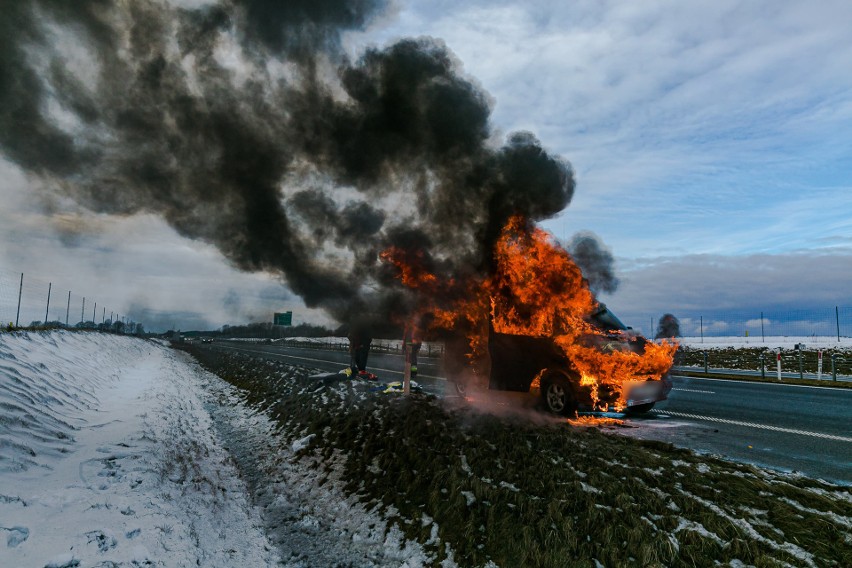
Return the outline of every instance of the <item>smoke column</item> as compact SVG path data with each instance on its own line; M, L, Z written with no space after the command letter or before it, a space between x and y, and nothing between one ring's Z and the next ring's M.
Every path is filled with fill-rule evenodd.
M615 275L614 258L612 254L594 233L585 231L574 235L566 248L580 269L587 280L590 288L594 293L606 292L611 293L615 292L620 282Z
M679 321L673 314L665 314L660 318L656 335L655 334L655 339L669 339L679 337L681 336Z
M91 210L116 215L158 213L183 236L214 244L237 269L274 273L309 306L322 308L339 321L348 321L353 309L386 318L406 309L406 294L377 260L378 252L391 245L412 247L442 276L458 278L488 272L494 240L510 215L521 214L532 222L552 217L570 203L575 185L569 163L546 152L530 132L511 133L502 145L494 145L488 95L461 74L458 62L439 39L405 39L384 48L371 48L352 61L341 49L341 32L362 29L387 7L382 0L221 1L189 9L160 0L0 0L0 151L42 188L70 198Z

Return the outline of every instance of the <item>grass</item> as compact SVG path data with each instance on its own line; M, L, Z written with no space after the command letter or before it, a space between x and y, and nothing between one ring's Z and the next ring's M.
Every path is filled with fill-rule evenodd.
M754 566L852 566L852 493L848 488L697 455L664 443L641 441L616 435L610 430L574 427L563 421L497 417L475 412L465 407L451 408L432 397L375 394L370 383L343 381L325 385L307 377L310 371L280 363L187 347L205 367L239 388L246 404L276 420L284 443L288 443L315 434L302 453L313 456L319 483L324 483L334 464L342 459L346 491L394 521L409 536L427 547L436 566L447 556L442 543L448 543L459 566L539 566L543 567L594 566L594 559L606 566L710 566L737 561Z
M712 368L743 369L759 371L761 367L761 356L768 377L776 373L777 349L769 347L742 347L712 348L704 349L680 346L676 356L676 365L704 367L704 356L706 352L708 366ZM818 373L818 350L805 348L801 350L789 349L781 349L782 368L783 372L799 372L799 358L801 354L802 369L803 373ZM843 348L827 348L822 350L823 362L822 375L831 378L831 358L834 354L837 373L847 375L852 374L852 352Z

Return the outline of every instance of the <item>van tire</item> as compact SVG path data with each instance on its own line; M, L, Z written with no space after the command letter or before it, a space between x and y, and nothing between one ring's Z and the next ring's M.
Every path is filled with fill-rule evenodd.
M468 389L466 383L461 381L450 381L456 394L462 397L466 397Z
M541 380L541 393L542 403L545 409L551 413L563 415L575 415L577 408L577 401L572 384L566 376L556 373L552 373L544 376Z

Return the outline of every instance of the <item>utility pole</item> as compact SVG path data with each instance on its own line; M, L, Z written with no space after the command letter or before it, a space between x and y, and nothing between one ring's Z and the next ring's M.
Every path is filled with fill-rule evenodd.
M48 320L49 306L52 287L52 283L49 283L49 287L48 291L47 300L46 311L44 320L44 324L46 327Z
M85 303L85 297L82 298L81 317L81 326L82 328L84 323Z
M66 311L66 319L65 324L66 328L68 327L70 308L71 292L69 289L68 295Z
M840 307L836 306L836 317L837 341L840 342L840 335L839 316L839 308Z
M105 324L105 307L103 308L102 321L102 325Z
M701 339L701 343L703 343L703 316L700 316L700 327Z
M15 323L15 327L18 327L19 323L20 308L21 304L22 293L24 273L21 273L18 302L17 311Z
M95 301L93 309L93 318L92 316L93 325L95 324L96 310L97 304Z
M765 344L764 324L764 316L762 311L760 315L761 323L761 332L762 340Z

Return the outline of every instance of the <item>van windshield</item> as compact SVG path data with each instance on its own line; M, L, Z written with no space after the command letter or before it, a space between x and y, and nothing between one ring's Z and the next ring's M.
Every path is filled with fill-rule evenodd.
M602 308L591 316L592 322L604 330L608 331L613 330L627 330L628 328L611 312L605 307Z

